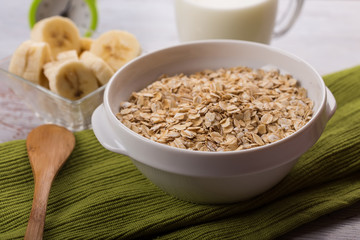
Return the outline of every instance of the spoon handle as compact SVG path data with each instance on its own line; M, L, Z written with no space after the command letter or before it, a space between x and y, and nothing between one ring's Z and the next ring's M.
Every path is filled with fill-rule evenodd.
M41 240L43 236L43 233L45 221L46 211L48 199L49 194L52 182L52 179L45 179L42 181L36 181L35 179L35 184L33 200L32 207L30 214L29 220L24 239L27 240Z

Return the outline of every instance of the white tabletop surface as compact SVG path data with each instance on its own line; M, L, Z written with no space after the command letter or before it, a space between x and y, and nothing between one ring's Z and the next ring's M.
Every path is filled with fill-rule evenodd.
M315 67L318 72L323 75L358 65L360 64L360 0L306 0L303 10L298 20L293 27L285 36L273 40L271 45L295 54ZM112 29L120 29L129 31L136 35L145 51L151 51L178 43L173 6L173 0L98 0L99 18L98 32L102 32ZM282 239L360 239L360 202L343 210L324 216L317 220L300 227L285 235ZM34 115L3 83L0 78L0 143L17 139L24 139L30 130L42 123ZM0 59L10 55L21 42L29 38L28 12L31 1L27 0L18 0L14 1L7 1L0 9ZM289 0L282 0L283 3Z

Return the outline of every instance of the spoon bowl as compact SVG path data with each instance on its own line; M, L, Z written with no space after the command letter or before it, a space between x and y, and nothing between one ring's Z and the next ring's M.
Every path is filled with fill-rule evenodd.
M38 240L42 238L44 227L47 203L50 190L52 183L56 175L72 152L75 145L75 138L72 132L63 127L51 124L46 124L33 129L29 134L26 141L27 150L30 163L34 177L35 187L32 207L28 224L24 239Z

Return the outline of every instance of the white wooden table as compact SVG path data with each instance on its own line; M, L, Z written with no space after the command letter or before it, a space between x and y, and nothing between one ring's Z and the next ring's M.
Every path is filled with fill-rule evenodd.
M304 59L316 68L320 74L327 74L360 64L360 0L307 0L300 17L293 28L285 36L273 40L272 45L290 52ZM98 4L100 21L98 27L99 33L112 29L121 29L129 31L136 35L145 51L151 51L178 43L172 0L99 0ZM296 229L281 238L285 239L360 239L360 202L347 208L320 218ZM3 83L0 78L0 142L26 138L29 131L42 123L34 115ZM9 56L21 42L29 38L28 11L31 0L17 0L15 1L7 1L0 9L0 59Z

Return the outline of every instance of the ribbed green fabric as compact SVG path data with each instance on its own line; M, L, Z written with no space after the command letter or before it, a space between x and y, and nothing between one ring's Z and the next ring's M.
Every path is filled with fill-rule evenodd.
M251 200L229 205L199 205L178 200L164 193L151 183L134 167L129 158L106 150L98 143L91 130L76 133L76 148L54 181L50 194L45 225L44 239L202 239L272 239L320 216L354 203L360 199L360 66L323 77L326 83L337 99L338 108L319 141L305 154L287 177L271 190ZM19 140L0 144L0 239L20 239L24 236L31 207L33 192L33 178L26 152L25 141Z

